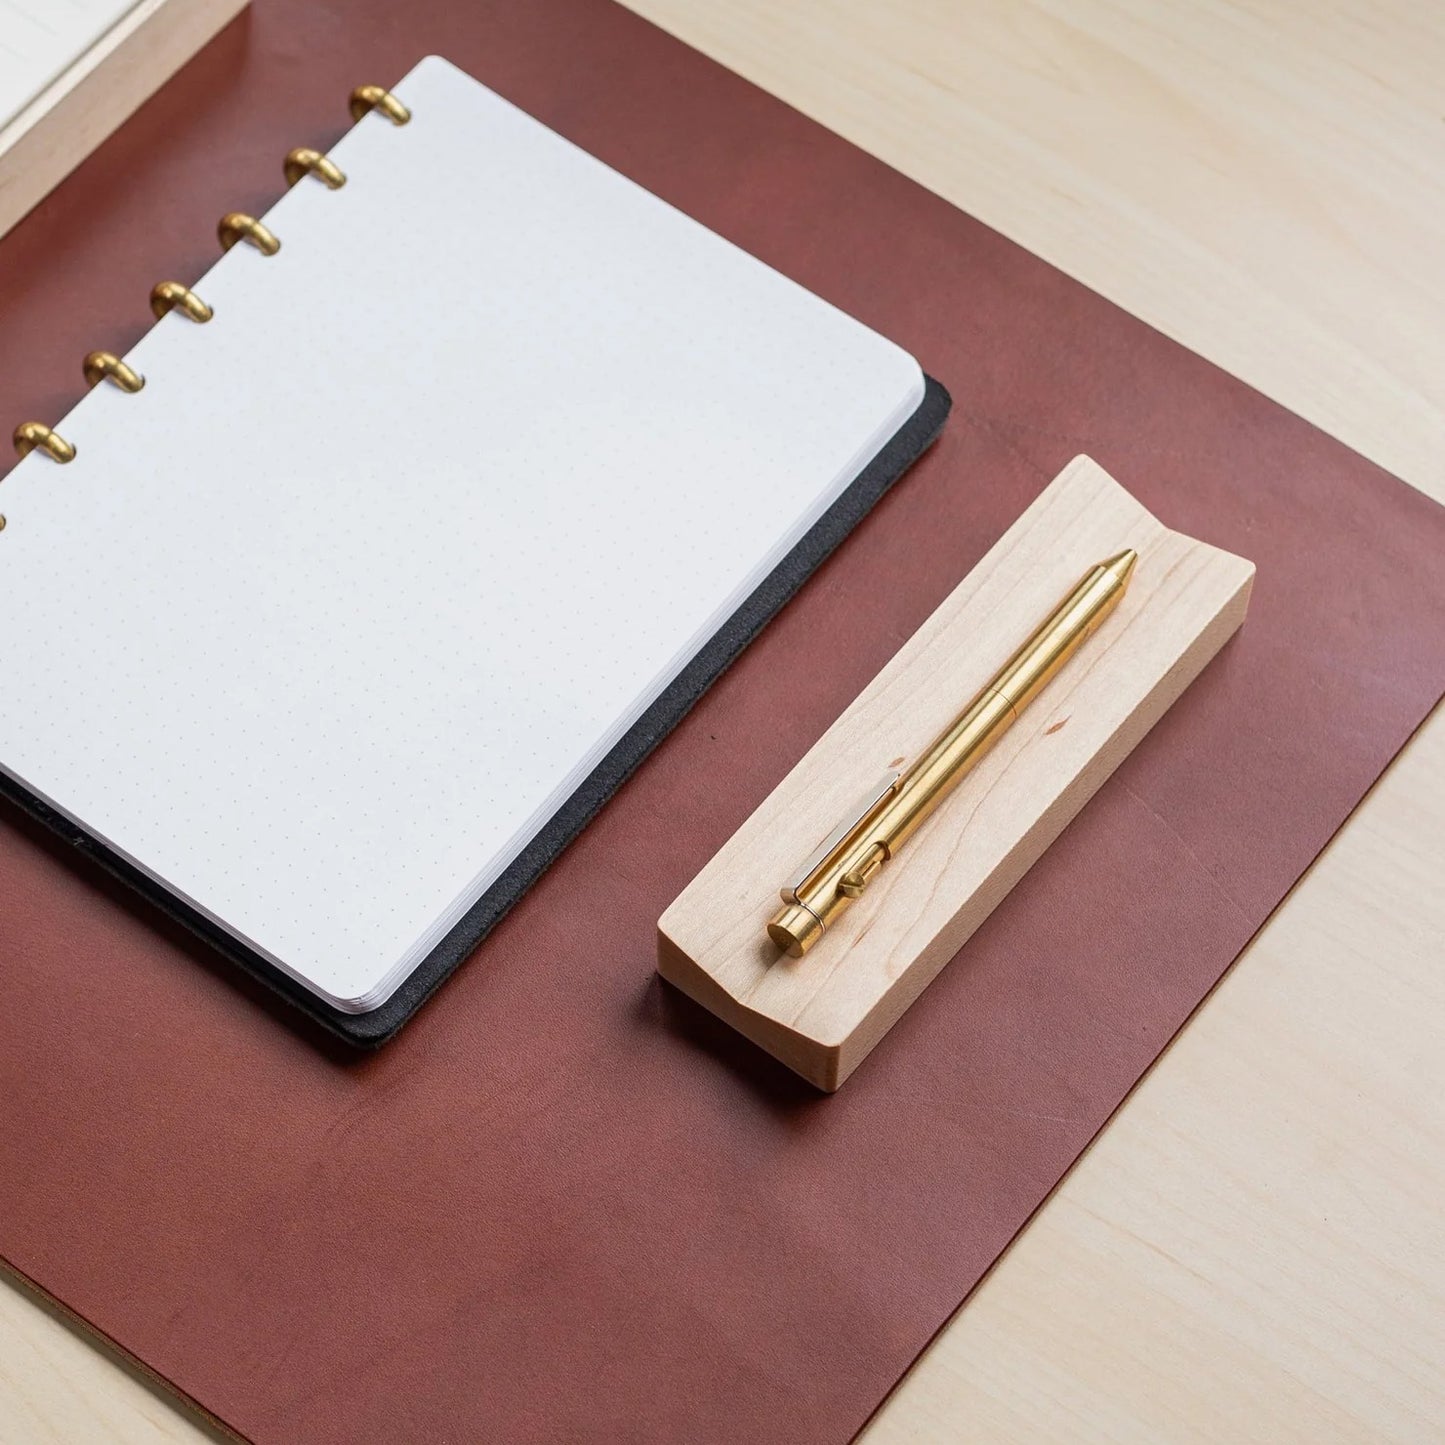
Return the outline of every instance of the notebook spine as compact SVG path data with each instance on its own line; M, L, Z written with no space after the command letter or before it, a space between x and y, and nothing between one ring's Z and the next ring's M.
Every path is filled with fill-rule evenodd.
M288 151L282 168L288 188L310 175L334 191L346 184L346 175L325 153L305 145ZM218 221L217 236L224 251L243 241L270 257L281 248L281 240L258 219L240 211L227 213ZM213 308L182 282L166 281L156 284L150 295L150 307L158 320L174 310L200 325L212 320ZM39 450L61 465L75 459L76 447L41 421L26 421L13 432L13 444L20 458ZM97 350L85 355L82 372L89 387L107 380L129 394L141 391L146 378L112 352ZM373 110L398 127L411 121L411 111L388 90L376 85L360 85L351 92L348 109L355 122ZM0 531L6 520L0 515Z

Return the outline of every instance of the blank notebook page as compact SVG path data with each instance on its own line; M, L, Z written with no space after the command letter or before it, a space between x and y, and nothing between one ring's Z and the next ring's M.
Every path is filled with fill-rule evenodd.
M330 153L349 179L335 192L306 177L264 218L283 244L272 258L239 244L193 286L216 313L209 325L167 315L128 356L147 384L134 396L101 384L57 428L78 450L68 467L35 453L0 488L0 613L7 625L0 764L11 776L334 1007L362 1012L384 1001L921 402L924 379L910 356L597 162L439 58L429 58L394 89L414 115L404 127L370 113Z

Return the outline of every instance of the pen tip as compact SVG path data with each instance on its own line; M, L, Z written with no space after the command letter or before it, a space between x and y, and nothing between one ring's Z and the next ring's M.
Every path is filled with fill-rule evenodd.
M1102 567L1113 575L1121 585L1127 585L1138 561L1138 552L1133 549L1126 549L1102 562Z

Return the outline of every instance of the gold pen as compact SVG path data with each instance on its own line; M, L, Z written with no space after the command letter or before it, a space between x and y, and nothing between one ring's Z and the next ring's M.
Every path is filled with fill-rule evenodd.
M766 926L773 943L793 957L801 957L820 939L836 916L854 899L860 897L882 867L982 757L1111 612L1128 587L1138 556L1132 548L1092 567L962 712L904 772L888 774L822 843L780 895L784 905Z

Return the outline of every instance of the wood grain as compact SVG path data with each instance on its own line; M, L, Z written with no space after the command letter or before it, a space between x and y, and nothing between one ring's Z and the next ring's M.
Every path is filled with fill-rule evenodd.
M0 236L18 222L246 4L248 0L142 0L0 130Z
M1006 1445L1064 1440L1116 1445L1327 1445L1440 1442L1445 1411L1445 1235L1442 1229L1445 958L1445 733L1439 718L1391 771L1019 1239L876 1416L863 1445L966 1438Z
M1441 105L1445 7L1425 0L728 0L629 0L638 11L901 170L1404 478L1437 493L1445 487L1445 123Z
M658 970L666 978L823 1091L842 1084L1243 621L1254 569L1250 563L1166 528L1098 465L1081 455L1061 472L689 884L659 921ZM1079 658L1064 669L870 887L802 961L782 958L763 932L785 882L870 783L925 749L1090 567L1128 547L1140 555L1129 590ZM967 817L968 848L958 848L959 817Z
M1436 714L1149 1077L875 1419L866 1445L929 1441L1431 1441L1444 1417L1445 1128L1437 1102L1445 1092L1439 985L1445 930L1445 722ZM1445 7L1414 0L728 0L629 0L633 7L842 133L1445 502L1445 177L1440 77L1445 71ZM88 1343L0 1284L0 1440L204 1440L180 1415L146 1436L133 1381Z
M232 1441L240 1438L171 1389L5 1266L0 1264L0 1445L35 1445L39 1442L109 1441L114 1445L181 1445L185 1442Z

